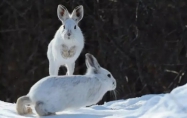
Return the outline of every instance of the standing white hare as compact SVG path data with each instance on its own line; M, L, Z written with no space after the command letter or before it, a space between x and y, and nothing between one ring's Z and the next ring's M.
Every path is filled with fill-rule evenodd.
M77 109L81 107L89 106L95 104L100 101L106 92L114 90L116 87L116 81L113 77L111 73L107 70L101 67L94 56L90 54L87 53L85 62L87 66L87 73L84 75L61 76L49 76L42 79L32 86L28 94L17 99L16 108L18 114L22 115L27 114L31 112L30 108L25 105L29 105L27 104L33 105L38 115L41 116L50 115L60 111Z
M63 65L66 66L67 70L67 75L71 75L74 73L75 63L75 62L79 56L84 46L84 37L81 30L78 25L79 21L83 18L83 6L81 5L77 7L73 10L72 14L69 14L68 10L63 6L62 5L58 5L57 12L58 17L61 21L62 22L62 26L58 29L54 37L51 41L48 46L47 56L49 61L49 75L58 75L59 68Z

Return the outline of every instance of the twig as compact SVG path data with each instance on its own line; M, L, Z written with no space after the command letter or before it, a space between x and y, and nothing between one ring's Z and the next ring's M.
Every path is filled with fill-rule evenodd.
M173 82L166 88L170 88L174 83L177 78L181 76L184 72L184 70L186 70L187 65L184 65L183 67L174 79Z

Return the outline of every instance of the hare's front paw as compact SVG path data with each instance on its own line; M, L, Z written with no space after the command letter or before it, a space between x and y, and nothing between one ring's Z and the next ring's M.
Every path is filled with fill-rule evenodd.
M67 51L68 53L68 47L64 44L62 44L62 51Z
M68 52L68 47L64 44L62 44L62 53L61 53L63 58L67 59L69 55Z
M73 57L75 54L76 50L76 46L74 46L70 48L69 53L69 57Z
M66 59L70 56L69 55L68 51L62 51L62 57Z

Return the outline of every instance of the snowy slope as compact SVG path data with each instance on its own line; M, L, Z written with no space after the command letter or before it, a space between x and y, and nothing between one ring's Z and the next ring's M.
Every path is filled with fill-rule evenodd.
M49 116L46 118L187 118L187 83L186 85L179 87L175 89L170 93L169 94L151 95L146 95L138 98L134 98L125 100L120 100L109 102L99 106L97 105L91 107L83 108L80 109L75 111L65 111L60 113L56 113L58 114L54 116ZM7 103L0 101L0 118L31 118L36 117L36 115L18 116L15 110L15 104Z

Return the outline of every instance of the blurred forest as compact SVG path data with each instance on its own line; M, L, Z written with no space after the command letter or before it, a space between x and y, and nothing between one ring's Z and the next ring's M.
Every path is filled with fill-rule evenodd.
M46 54L48 44L61 24L57 16L57 8L58 4L65 5L70 12L77 6L80 5L84 5L84 16L79 25L83 32L85 37L85 48L76 62L76 69L74 74L84 74L86 70L85 61L85 53L89 52L95 56L101 65L109 70L117 80L117 99L123 99L141 96L147 94L156 94L169 92L176 87L187 83L187 0L1 0L0 3L0 73L0 100L11 102L15 102L17 98L28 93L31 86L41 78L49 75L48 68L48 60ZM101 102L113 100L116 98L111 93L107 93ZM64 76L66 69L62 67L59 74Z

